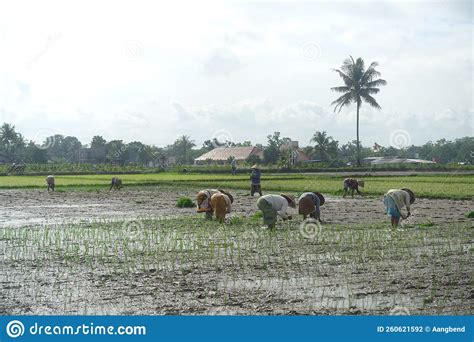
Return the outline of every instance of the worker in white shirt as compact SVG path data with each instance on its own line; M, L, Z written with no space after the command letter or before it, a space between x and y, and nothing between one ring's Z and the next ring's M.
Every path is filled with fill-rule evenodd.
M385 208L386 213L391 217L391 223L393 228L397 227L401 218L406 219L411 215L410 209L410 205L415 202L415 194L411 190L406 188L400 189L392 189L387 192L384 196L383 201ZM405 207L408 213L404 216L401 211Z
M273 195L275 194L269 194L260 197L257 201L257 207L262 211L264 224L268 226L271 229L275 228L275 225L277 221L277 216L281 217L285 220L292 218L287 214L287 210L289 206L295 209L296 205L294 196L287 194Z

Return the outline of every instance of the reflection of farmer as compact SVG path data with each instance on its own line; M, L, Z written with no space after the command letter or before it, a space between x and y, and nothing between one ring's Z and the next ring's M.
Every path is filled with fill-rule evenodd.
M258 166L256 164L251 167L251 173L250 177L251 183L251 191L250 195L253 197L255 193L259 193L260 196L262 196L261 186L260 181L261 176L261 172Z
M410 205L415 202L415 196L413 192L409 189L404 188L402 189L392 189L387 192L384 196L383 201L385 208L386 213L391 217L391 223L393 228L397 228L400 218L407 219L411 214L410 211ZM405 217L401 212L401 209L406 206L407 214Z
M308 214L312 218L316 219L321 223L320 214L320 207L325 203L325 199L323 195L317 192L306 192L301 195L298 200L299 214L303 215L305 220Z
M287 215L287 210L290 205L294 209L296 206L295 201L293 196L286 194L276 195L268 194L270 195L261 196L257 201L257 207L262 211L264 224L266 224L270 229L274 228L277 221L277 216L281 216L284 220L291 219L291 216Z
M231 165L232 175L235 175L236 173L237 167L237 163L235 158L233 158L231 162Z

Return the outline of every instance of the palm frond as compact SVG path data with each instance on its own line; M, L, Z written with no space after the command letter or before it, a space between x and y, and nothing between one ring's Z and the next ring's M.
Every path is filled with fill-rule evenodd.
M333 71L337 72L339 75L343 80L346 85L350 87L352 85L352 81L353 82L351 77L345 73L338 69L333 69Z
M339 112L340 112L343 106L350 104L353 99L352 92L348 93L347 93L341 96L337 99L331 103L331 105L335 105L334 112L338 111Z
M363 87L365 88L361 89L359 93L362 94L364 93L369 94L376 94L381 90L377 88L372 87L370 88Z
M364 101L368 103L373 107L380 110L381 108L379 104L377 102L373 97L366 93L361 93L360 95Z
M337 87L332 87L331 90L336 92L343 93L348 92L352 89L348 86L341 86Z
M371 67L369 67L363 74L361 77L361 84L364 84L371 81L377 77L381 76L380 72Z
M382 79L375 79L377 80L373 80L366 83L365 86L368 88L376 87L380 86L384 86L388 83L384 80Z

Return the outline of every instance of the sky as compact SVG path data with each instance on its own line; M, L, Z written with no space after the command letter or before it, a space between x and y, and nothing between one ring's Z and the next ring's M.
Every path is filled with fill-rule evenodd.
M107 140L140 141L158 146L169 145L181 135L189 135L199 147L204 140L215 138L237 142L246 140L265 144L267 135L277 131L306 147L315 131L325 131L342 144L355 139L356 128L355 104L345 108L339 113L334 113L331 103L339 96L329 88L343 84L335 71L348 56L362 57L367 65L376 60L382 77L388 84L376 95L381 111L362 104L359 128L363 145L401 146L474 135L473 84L473 7L471 1L399 1L395 2L327 1L290 2L120 1L19 1L0 3L0 122L12 123L26 138L40 143L51 134L75 135L84 143L89 143L94 135L101 135Z

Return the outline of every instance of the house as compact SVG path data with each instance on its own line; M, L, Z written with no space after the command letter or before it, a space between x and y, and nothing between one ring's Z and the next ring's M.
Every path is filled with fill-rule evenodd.
M263 160L263 149L253 146L245 146L243 147L222 147L216 148L202 155L194 160L194 165L202 165L211 162L222 164L227 163L230 157L234 157L237 162L243 163L249 157L253 155L257 156Z
M298 163L299 162L308 162L310 159L308 155L301 149L299 147L298 141L291 141L290 143L284 144L280 146L280 151L283 153L289 153L289 163L290 165L294 165Z
M376 165L385 164L401 164L399 163L408 164L435 164L436 162L420 159L415 159L405 158L386 156L388 157L368 157L363 159L363 163L366 164Z

